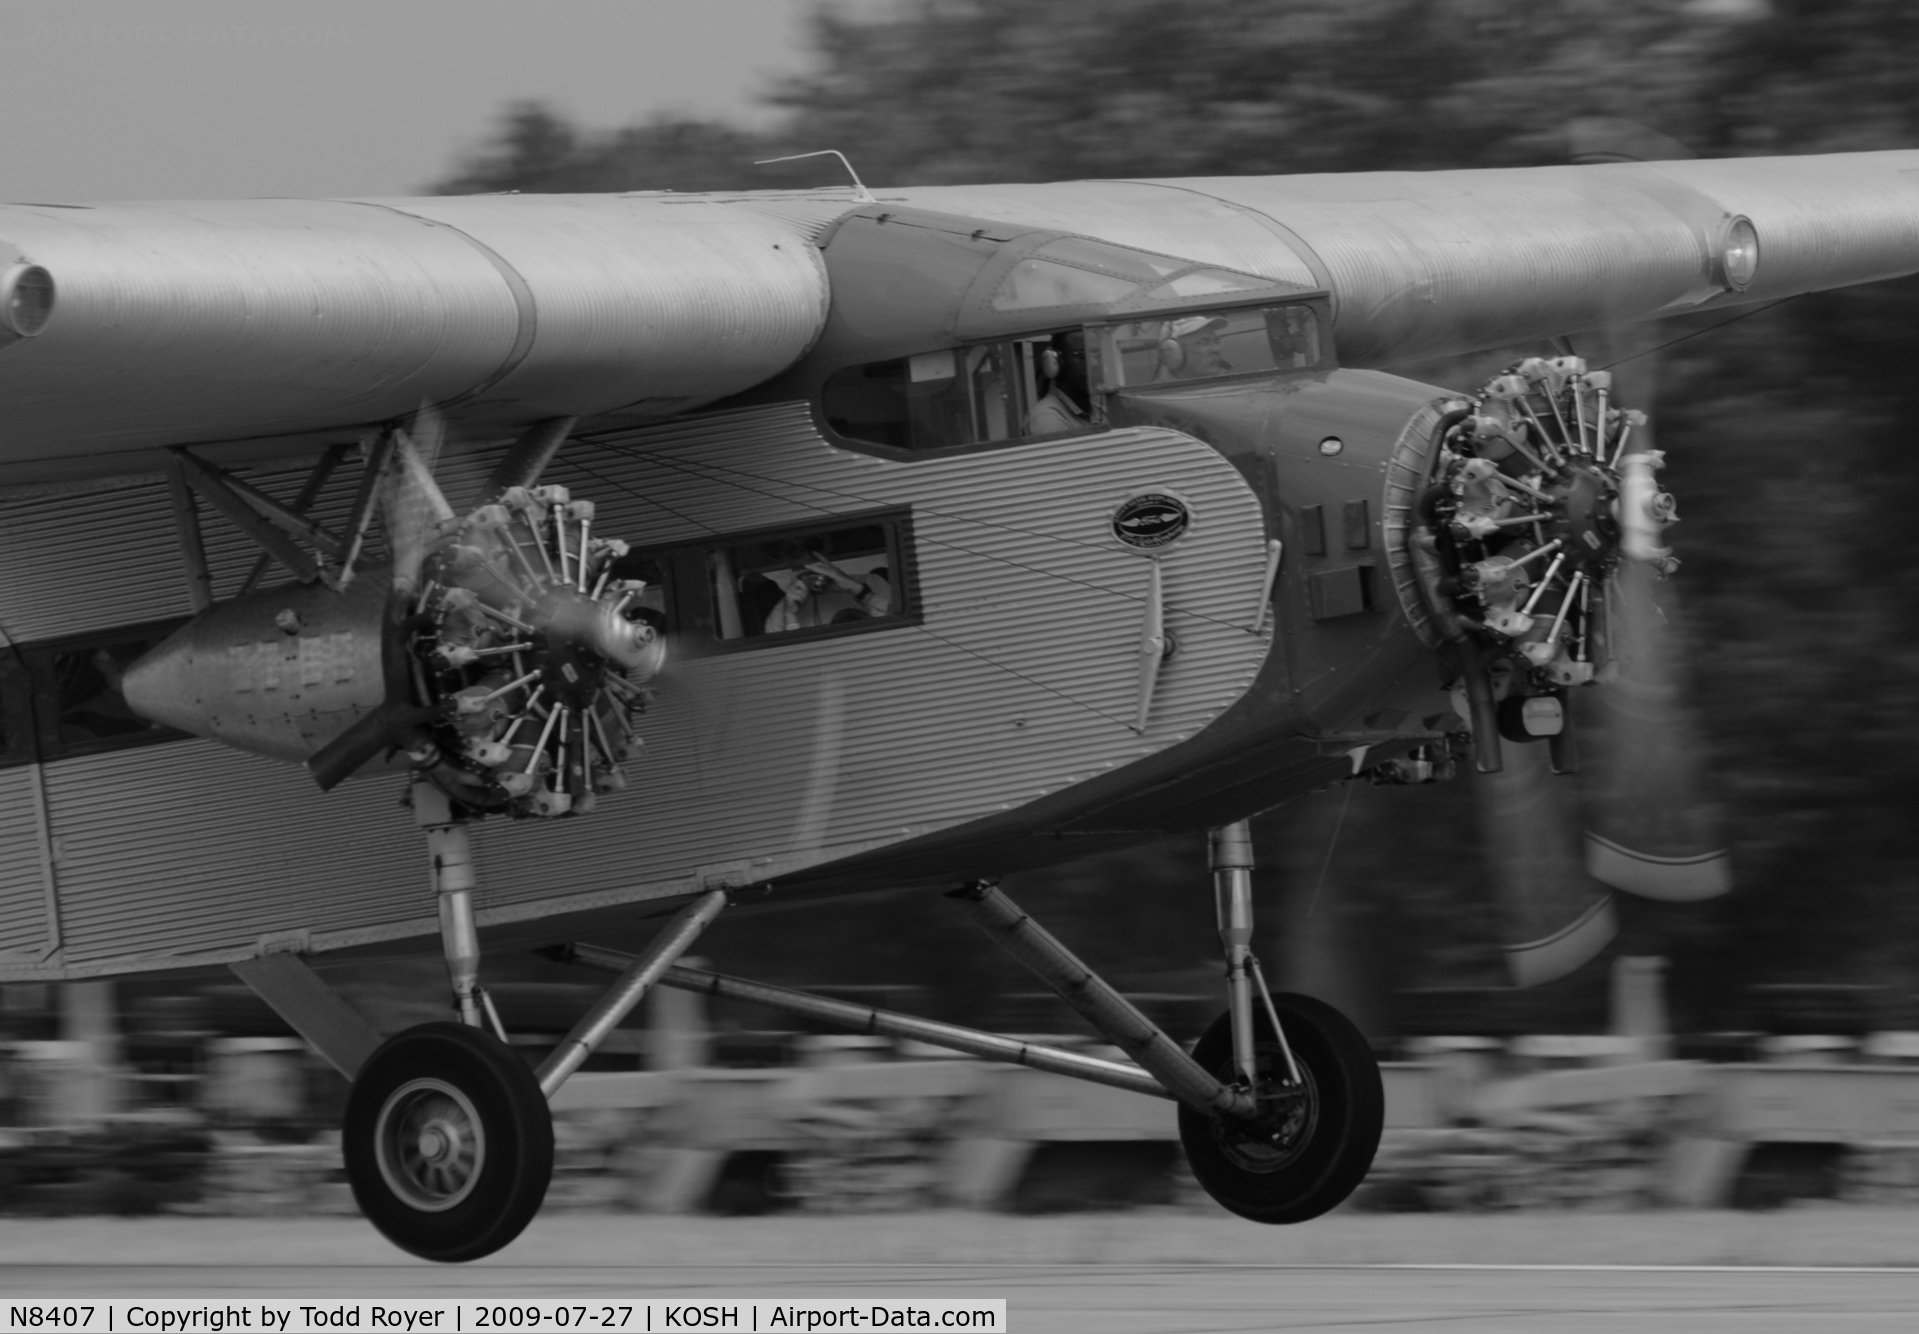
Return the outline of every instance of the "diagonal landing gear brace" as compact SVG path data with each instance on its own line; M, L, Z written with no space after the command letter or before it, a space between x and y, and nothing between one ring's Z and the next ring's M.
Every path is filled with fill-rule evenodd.
M1203 1113L1247 1115L1255 1109L1251 1092L1230 1086L1205 1068L991 883L977 880L950 895L998 945L1034 972L1113 1044L1120 1047L1182 1104Z

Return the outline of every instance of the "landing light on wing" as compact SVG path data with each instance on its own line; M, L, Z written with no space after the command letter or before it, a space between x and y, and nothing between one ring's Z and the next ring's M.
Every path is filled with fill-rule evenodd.
M56 292L52 276L42 267L27 263L16 263L0 275L0 327L13 338L30 338L40 334L51 318L56 304Z

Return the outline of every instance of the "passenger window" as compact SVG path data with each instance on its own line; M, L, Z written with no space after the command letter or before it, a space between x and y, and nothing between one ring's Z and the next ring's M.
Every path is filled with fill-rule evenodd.
M183 622L174 619L20 648L33 695L41 760L107 752L159 741L179 739L183 734L140 717L128 707L120 690L124 673L143 653L163 640Z
M10 645L0 646L0 769L33 761L33 729L31 716L32 696L31 681L18 651Z
M901 619L907 611L902 562L901 520L795 531L707 550L704 571L715 611L714 629L721 640L746 640Z

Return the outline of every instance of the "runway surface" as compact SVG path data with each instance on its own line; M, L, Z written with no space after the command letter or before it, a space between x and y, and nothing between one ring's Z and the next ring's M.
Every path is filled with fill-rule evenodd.
M503 1254L464 1269L426 1265L394 1252L356 1220L8 1220L0 1226L0 1291L8 1296L727 1297L950 1297L1007 1299L1010 1328L1024 1334L1198 1334L1202 1331L1422 1329L1567 1334L1630 1329L1646 1334L1723 1334L1727 1331L1908 1331L1919 1328L1919 1267L1410 1262L1251 1263L1236 1257L1268 1238L1309 1236L1298 1229L1215 1229L1217 1219L1164 1216L1033 1220L941 1217L764 1220L565 1218L545 1222ZM1588 1251L1608 1237L1627 1251L1677 1236L1684 1220L1658 1215L1507 1217L1488 1219L1335 1219L1320 1240L1361 1255L1470 1246L1491 1261L1500 1238L1530 1233L1532 1256L1554 1245ZM1734 1216L1716 1244L1762 1251L1797 1242L1816 1252L1836 1234L1829 1219L1780 1217L1751 1229ZM1854 1247L1894 1254L1912 1247L1914 1215L1900 1211L1841 1226ZM1710 1232L1713 1216L1696 1216L1691 1233ZM1209 1262L1194 1252L1207 1249L1236 1253ZM943 1245L957 1254L946 1263L929 1255Z

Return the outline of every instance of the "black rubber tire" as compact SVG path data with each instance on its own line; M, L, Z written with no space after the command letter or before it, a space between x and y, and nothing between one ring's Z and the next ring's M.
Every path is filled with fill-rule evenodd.
M492 1034L456 1023L432 1023L408 1029L387 1040L362 1067L349 1094L343 1125L343 1147L347 1176L362 1213L393 1243L416 1256L439 1262L465 1262L491 1253L512 1242L538 1212L553 1173L554 1141L550 1110L531 1069ZM415 1149L430 1142L436 1147L461 1145L444 1173ZM409 1137L402 1127L423 1128Z
M1338 1205L1361 1183L1372 1162L1383 1129L1384 1097L1378 1066L1363 1035L1335 1008L1308 996L1278 992L1272 998L1294 1055L1308 1082L1309 1125L1270 1169L1256 1170L1231 1154L1221 1138L1231 1139L1233 1122L1180 1105L1179 1130L1190 1168L1200 1185L1223 1207L1252 1221L1285 1225L1315 1218ZM1229 1015L1221 1014L1197 1043L1192 1054L1202 1066L1230 1084L1235 1080ZM1285 1076L1284 1060L1267 1019L1256 1004L1255 1039L1261 1078Z

